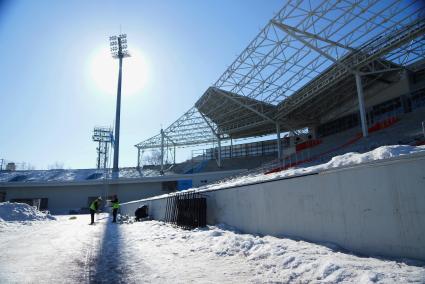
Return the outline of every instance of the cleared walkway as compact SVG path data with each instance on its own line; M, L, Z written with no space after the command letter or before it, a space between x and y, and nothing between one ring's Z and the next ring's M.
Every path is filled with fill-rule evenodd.
M425 263L416 261L398 261L356 256L340 250L330 244L322 245L286 238L262 237L238 233L223 225L190 231L183 230L158 221L153 221L129 224L111 224L107 214L98 215L98 223L94 226L89 226L89 215L78 215L76 219L70 219L71 216L60 216L57 221L39 221L24 225L9 223L5 226L0 227L0 283L248 283L425 283Z

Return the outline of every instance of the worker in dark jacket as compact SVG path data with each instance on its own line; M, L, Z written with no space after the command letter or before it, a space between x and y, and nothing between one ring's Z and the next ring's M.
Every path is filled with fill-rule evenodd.
M112 201L113 217L113 221L111 222L115 223L116 222L116 218L117 216L118 210L120 207L120 206L117 196L115 195L113 200Z
M103 198L99 197L93 201L90 206L91 221L90 225L93 225L94 223L94 214L98 212L100 205L100 201L101 203L102 199Z

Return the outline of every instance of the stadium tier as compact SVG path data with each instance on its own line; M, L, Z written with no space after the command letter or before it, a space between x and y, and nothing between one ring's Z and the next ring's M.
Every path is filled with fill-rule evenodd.
M316 139L321 136L328 136L352 127L360 127L363 137L369 136L369 128L386 117L389 109L399 109L400 113L408 113L423 102L425 54L425 8L417 1L336 1L332 0L312 1L291 0L273 17L212 86L208 87L192 108L159 134L135 145L138 150L138 166L142 165L141 156L147 149L161 149L163 161L167 149L215 143L217 148L215 155L219 168L223 168L222 159L226 158L226 148L221 146L227 141L240 143L238 139L251 139L274 134L276 140L262 143L274 144L274 156L282 163L288 156L288 142L281 139L283 134L307 143L308 137Z

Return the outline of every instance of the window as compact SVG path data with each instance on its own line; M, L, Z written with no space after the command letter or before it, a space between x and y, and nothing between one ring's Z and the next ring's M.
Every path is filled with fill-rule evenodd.
M322 137L331 135L357 126L359 126L359 116L356 112L355 114L348 115L332 121L323 124L318 127L318 136Z

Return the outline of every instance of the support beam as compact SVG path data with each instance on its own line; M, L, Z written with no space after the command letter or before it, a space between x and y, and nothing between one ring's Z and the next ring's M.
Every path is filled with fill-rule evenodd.
M105 148L104 164L103 167L105 169L107 169L108 159L108 151L109 151L108 147L109 143L108 142L104 142L105 144L104 148Z
M164 174L164 132L162 128L161 131L161 164L160 173L163 174Z
M273 20L272 23L279 28L285 32L311 49L317 52L328 59L341 66L351 73L353 73L353 70L342 62L331 56L316 46L312 44L300 36L298 36L294 30L294 28L289 29L288 26L281 23L277 21ZM317 38L313 38L311 39L316 39L317 41ZM325 42L329 43L328 41ZM305 33L304 36L306 36Z
M369 72L362 72L359 74L364 75L371 75L380 74L388 72L396 72L402 70L402 68L386 68L388 69L377 70Z
M176 162L176 147L174 144L174 154L173 163L175 166Z
M247 105L243 104L231 96L229 95L224 91L220 89L216 88L214 88L214 90L216 93L221 95L229 99L238 105L253 112L254 113L263 118L271 123L275 124L276 122L272 119L264 114Z
M275 20L271 20L272 24L286 31L286 32L289 30L293 32L298 33L313 39L328 43L329 44L335 46L352 51L355 51L355 49L337 42L321 37L315 34L310 33L306 31L300 30L294 27L287 25Z
M199 110L199 113L204 120L207 124L211 130L214 135L218 138L218 133L216 131L204 115L205 114L202 114Z
M282 157L281 141L280 136L280 127L278 123L276 123L277 142L277 146L278 158L279 162L281 161Z
M137 169L140 169L140 161L141 163L140 158L140 149L141 148L137 147L138 153L137 158L138 156L137 161Z
M221 158L221 138L219 134L215 131L213 127L209 122L205 116L200 112L199 112L201 116L205 121L210 128L213 134L217 137L218 141L218 151L217 164L220 169L222 165Z
M222 165L221 158L221 139L222 138L218 137L218 158L217 163L218 161L218 166L220 169Z
M362 81L361 77L359 73L355 73L356 84L357 88L358 99L360 114L361 122L363 137L367 137L368 135L368 130L365 111L364 99L363 90Z

